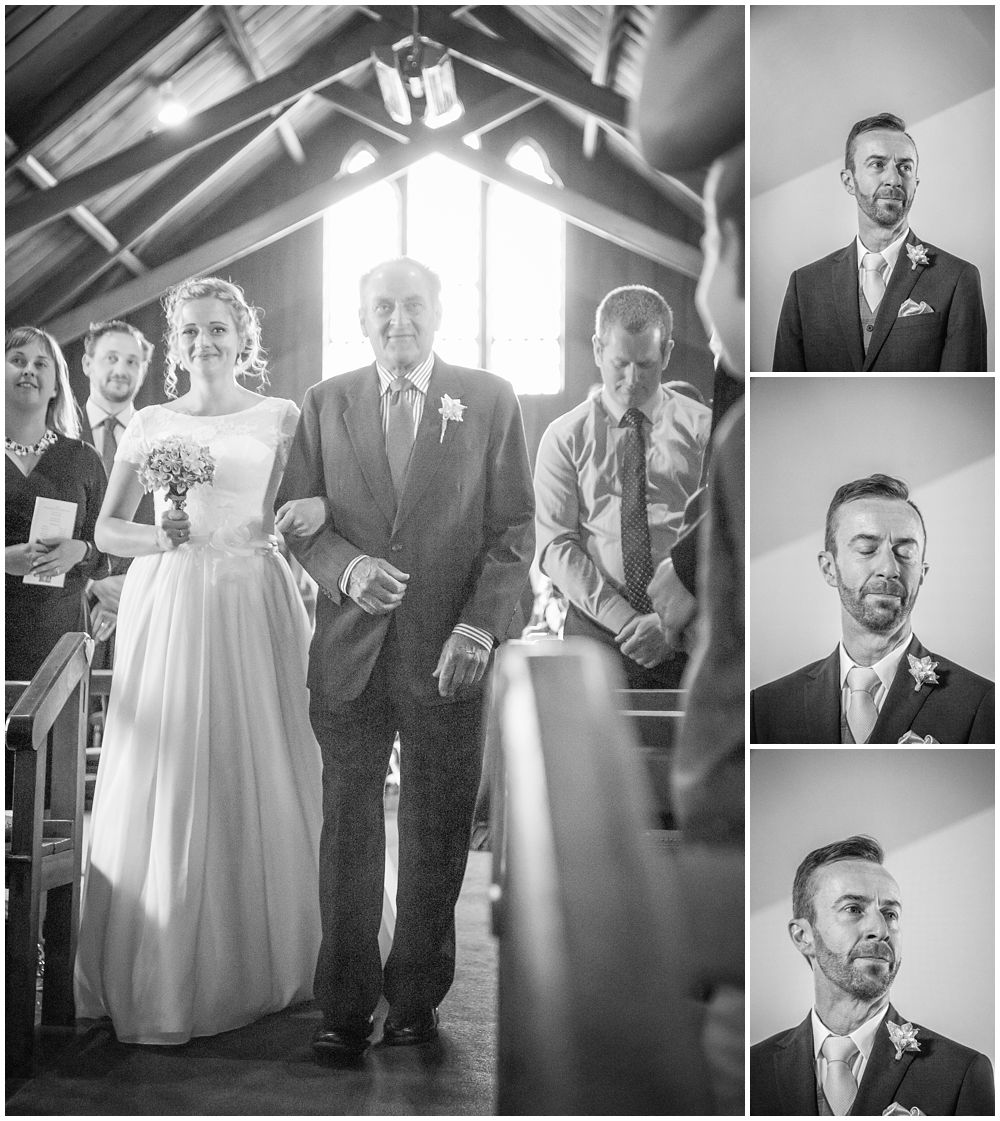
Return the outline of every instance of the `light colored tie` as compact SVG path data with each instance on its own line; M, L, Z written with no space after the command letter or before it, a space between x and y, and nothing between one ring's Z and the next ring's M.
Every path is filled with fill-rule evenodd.
M390 395L387 411L386 450L395 492L398 500L402 492L408 464L414 440L414 421L412 409L407 397L407 391L413 388L413 384L408 378L398 377L392 383L389 390Z
M864 296L872 312L876 311L884 295L886 287L882 272L887 263L880 253L866 252L862 259L862 267L864 271L862 286Z
M116 430L121 424L117 417L109 415L102 423L104 430L101 454L106 474L110 477L117 447Z
M878 716L873 694L880 680L875 670L870 667L853 667L847 674L848 697L846 719L855 743L863 744L867 741L875 725Z
M846 1115L850 1109L856 1096L858 1088L850 1063L859 1050L851 1038L829 1035L823 1042L821 1052L826 1060L826 1069L823 1081L823 1093L834 1115Z

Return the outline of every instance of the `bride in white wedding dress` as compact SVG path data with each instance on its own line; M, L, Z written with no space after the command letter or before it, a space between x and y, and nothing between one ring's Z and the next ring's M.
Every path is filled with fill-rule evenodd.
M212 278L184 283L167 296L170 382L177 365L190 374L191 390L177 399L139 411L121 439L96 533L100 549L133 557L121 599L112 691L93 808L75 978L78 1017L109 1017L122 1042L171 1044L236 1028L310 996L319 944L318 843L321 820L321 759L309 720L305 679L309 624L299 592L276 542L273 503L299 412L291 401L262 397L238 384L237 376L264 371L257 315L234 284ZM154 444L176 436L207 447L215 462L214 480L189 490L184 513L170 512L164 491L156 493L158 527L130 522L142 490L137 470ZM278 526L288 532L314 533L326 516L321 500L311 499L282 510ZM387 904L384 935L391 936L393 906Z

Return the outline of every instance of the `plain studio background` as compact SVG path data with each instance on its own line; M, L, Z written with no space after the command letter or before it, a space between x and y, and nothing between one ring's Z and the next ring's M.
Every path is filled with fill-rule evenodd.
M903 963L890 996L899 1013L994 1058L994 751L959 749L862 749L751 750L748 772L747 860L747 1041L751 1044L801 1023L811 1006L813 990L809 968L788 937L792 884L798 863L812 849L860 832L876 836L886 851L886 867L900 885L902 908L901 942Z
M926 647L990 679L994 679L994 380L989 377L754 377L749 388L747 459L747 687L754 688L830 654L840 637L840 605L837 591L824 582L815 558L822 549L826 510L836 489L843 483L878 472L904 479L926 522L928 537L926 559L930 567L912 616L913 630Z
M748 277L750 294L750 370L770 371L780 307L791 271L847 245L857 232L855 203L839 182L846 138L854 122L885 110L902 116L918 147L920 183L909 219L918 236L976 265L981 274L988 327L988 369L994 369L995 244L994 239L994 10L992 6L756 6L751 7L747 50L748 210Z

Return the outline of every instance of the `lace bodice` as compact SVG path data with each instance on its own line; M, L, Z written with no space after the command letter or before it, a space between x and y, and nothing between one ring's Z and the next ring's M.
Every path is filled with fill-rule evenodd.
M138 411L122 436L116 456L137 467L156 442L170 436L182 436L208 447L216 463L213 484L194 486L188 494L185 509L191 521L191 544L208 544L228 552L257 548L269 544L274 524L273 505L300 410L290 400L263 397L260 402L241 412L219 416L191 416L156 404ZM157 491L154 496L157 521L167 504L166 491Z

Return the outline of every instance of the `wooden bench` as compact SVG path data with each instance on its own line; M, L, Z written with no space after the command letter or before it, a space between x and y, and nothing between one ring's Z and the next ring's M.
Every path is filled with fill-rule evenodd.
M47 893L45 920L45 970L42 997L42 1024L71 1026L74 1022L73 976L80 903L85 753L92 640L82 632L63 635L30 683L6 682L6 747L14 756L11 840L6 844L6 882L8 890L6 933L6 1048L8 1077L30 1077L33 1069L39 922L42 894ZM46 806L46 767L50 770L50 795Z

